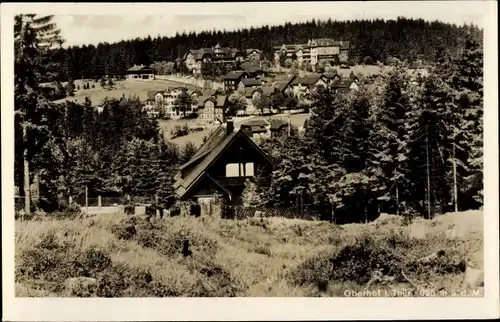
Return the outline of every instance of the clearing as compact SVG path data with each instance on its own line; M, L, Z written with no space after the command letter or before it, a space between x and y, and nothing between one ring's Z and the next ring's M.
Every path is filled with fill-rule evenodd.
M394 292L394 290L413 290L412 296L451 296L453 292L465 292L470 296L482 296L483 242L483 215L481 210L442 215L432 220L417 219L406 225L400 217L382 214L376 221L366 224L351 224L339 226L326 222L278 218L251 218L244 220L228 220L212 217L198 217L180 216L161 219L152 219L151 223L137 217L125 217L122 212L59 220L48 217L30 221L16 221L16 297L43 296L99 296L103 297L186 296L348 296L346 290L357 292L370 291L380 292L379 296L408 296L408 292ZM86 279L88 284L69 287L64 282L76 276Z

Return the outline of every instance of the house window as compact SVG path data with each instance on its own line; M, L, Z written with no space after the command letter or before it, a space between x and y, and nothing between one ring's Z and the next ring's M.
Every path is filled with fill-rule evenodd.
M252 163L246 163L245 166L245 176L248 177L253 177L254 175L254 164Z
M254 175L254 164L252 163L231 163L226 165L226 177L253 177Z

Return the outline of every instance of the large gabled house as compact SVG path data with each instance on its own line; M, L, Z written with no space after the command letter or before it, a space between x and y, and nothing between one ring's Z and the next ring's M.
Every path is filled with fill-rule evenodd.
M231 71L226 74L223 78L224 84L224 90L227 91L236 91L239 84L242 79L247 78L247 75L245 71L240 70L238 71Z
M222 198L226 204L237 205L242 204L242 196L246 180L259 175L269 175L275 166L274 161L240 129L235 131L233 121L228 121L217 129L198 150L188 162L181 166L175 178L174 188L177 196L181 201L192 200L202 203L217 198Z
M228 107L228 97L225 95L217 95L203 96L205 95L198 97L198 102L197 106L199 115L199 121L202 123L211 125L215 124L219 124L224 122L225 117L225 113Z
M216 46L209 48L203 48L195 50L193 49L189 50L184 56L184 62L187 68L194 74L201 74L202 64L205 63L211 63L220 65L233 66L235 65L237 61L242 61L245 55L246 54L237 48L223 47L218 44Z

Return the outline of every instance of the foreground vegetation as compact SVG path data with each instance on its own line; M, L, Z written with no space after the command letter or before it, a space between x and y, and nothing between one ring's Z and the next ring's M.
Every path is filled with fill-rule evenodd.
M409 293L393 293L393 290L413 291L416 296L445 296L453 292L482 290L481 284L483 261L482 212L470 211L439 216L432 220L419 219L406 224L399 216L383 215L371 224L335 225L327 222L277 218L251 218L240 221L224 220L211 217L198 218L181 216L147 221L137 217L126 217L122 214L104 215L87 218L56 219L51 217L16 222L16 296L95 296L99 297L232 296L349 296L349 291L361 292L365 291L378 292L377 296L403 296Z

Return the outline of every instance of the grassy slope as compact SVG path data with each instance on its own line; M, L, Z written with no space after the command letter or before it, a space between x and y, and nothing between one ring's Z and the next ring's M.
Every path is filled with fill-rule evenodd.
M160 80L145 81L131 81L133 80L117 81L113 89L108 90L102 89L99 83L91 82L90 81L91 87L93 83L96 87L85 90L81 89L75 92L75 96L62 99L56 102L63 102L67 100L80 102L84 102L85 97L89 97L90 100L96 104L100 104L106 97L120 99L123 94L126 98L131 97L138 97L142 101L147 98L147 91L161 90L170 87L185 86L182 84L166 80ZM81 80L75 80L75 86L79 85L82 89ZM193 87L190 85L185 85L189 88Z
M16 296L65 296L64 290L61 286L65 278L77 276L75 267L100 266L102 271L89 272L90 276L98 278L106 296L343 296L344 289L363 290L370 276L359 270L368 258L356 258L356 245L365 251L364 238L375 238L375 245L366 247L375 250L373 257L378 256L383 266L387 260L384 252L403 254L408 262L443 249L450 256L468 260L476 267L483 268L482 212L474 211L441 216L432 221L419 220L408 226L401 225L401 219L394 216L382 216L375 222L368 224L353 224L340 227L324 222L270 218L262 222L257 219L234 221L211 218L174 217L155 221L152 226L137 223L135 236L128 235L123 228L128 225L121 214L101 215L91 218L58 221L47 219L40 221L16 222ZM434 289L461 290L464 273L459 272L418 274L407 271L406 273L415 284ZM180 253L182 238L188 238L193 252L191 257L184 258ZM143 282L138 271L150 273L153 281ZM406 281L398 281L392 285L407 289L412 286ZM356 280L365 280L360 285L347 275L357 271ZM341 262L339 255L349 249L351 253ZM106 256L112 261L104 266L100 264ZM96 256L93 246L107 255ZM435 266L423 267L427 271L436 270ZM327 269L333 263L335 268L332 272ZM380 289L375 283L369 289ZM441 270L448 268L440 264ZM89 262L89 257L97 262ZM124 279L129 284L122 285Z

